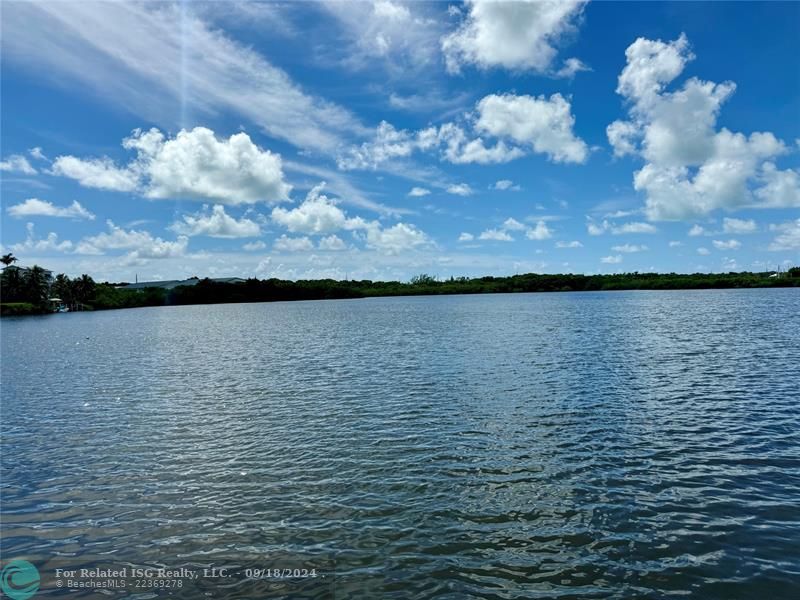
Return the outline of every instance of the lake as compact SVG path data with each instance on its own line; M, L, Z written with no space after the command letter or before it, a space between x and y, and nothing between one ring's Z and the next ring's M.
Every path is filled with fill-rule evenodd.
M800 289L772 289L458 296L168 307L2 319L2 559L25 558L44 572L62 565L116 565L198 569L229 568L225 577L202 576L169 590L138 590L144 598L686 598L711 599L796 598L800 588ZM78 591L69 597L100 597L128 591Z

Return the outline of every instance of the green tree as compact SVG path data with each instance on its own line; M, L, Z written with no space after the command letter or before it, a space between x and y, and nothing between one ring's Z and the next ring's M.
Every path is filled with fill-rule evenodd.
M94 296L96 285L93 279L89 275L84 274L72 281L72 293L74 301L81 303L86 303Z
M1 256L0 257L0 262L7 266L11 265L13 262L17 262L19 260L15 257L14 257L12 253L8 253Z
M73 302L74 298L73 289L73 283L67 275L63 274L58 274L52 284L51 291L54 296L61 298L64 302L69 303Z
M23 283L20 269L15 268L11 269L4 269L0 278L0 292L3 302L19 302L23 300L24 281Z
M47 271L38 265L34 266L26 270L22 278L23 280L25 300L30 303L43 308L49 306L50 278Z

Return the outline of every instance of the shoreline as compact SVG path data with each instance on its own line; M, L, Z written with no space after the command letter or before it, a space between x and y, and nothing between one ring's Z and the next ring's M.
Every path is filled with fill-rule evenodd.
M172 287L158 287L166 283L156 282L149 286L126 289L126 284L99 283L95 285L93 297L83 305L90 311L159 306L248 303L416 296L613 291L682 291L720 289L751 289L800 287L800 272L793 269L789 272L778 275L772 273L678 274L629 273L612 275L528 274L504 277L456 278L442 280L426 275L417 276L409 282L388 281L286 280L270 279L264 280L252 279L230 282L201 279ZM0 316L39 316L53 313L47 306L16 302L0 304Z

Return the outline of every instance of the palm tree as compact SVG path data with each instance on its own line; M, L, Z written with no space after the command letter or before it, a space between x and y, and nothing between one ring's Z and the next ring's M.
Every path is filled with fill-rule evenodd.
M17 262L19 260L11 253L7 253L9 254L5 254L0 257L0 262L7 266L11 265L13 262Z
M35 265L25 272L24 281L29 302L39 306L48 306L50 282L47 271L38 265Z

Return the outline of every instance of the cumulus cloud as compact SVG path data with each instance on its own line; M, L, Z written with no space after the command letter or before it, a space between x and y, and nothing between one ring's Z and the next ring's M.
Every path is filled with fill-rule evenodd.
M412 225L404 223L398 223L388 228L382 228L374 221L366 230L366 243L368 247L384 253L393 255L424 246L428 246L433 243L426 234Z
M321 193L325 186L324 182L310 190L302 204L291 210L280 207L273 208L271 216L273 221L294 233L317 234L330 233L342 229L358 229L367 226L362 218L348 218L343 210L337 206L337 202Z
M769 246L769 250L774 251L800 250L800 218L780 224L771 226L769 230L777 232L776 236Z
M110 158L88 159L82 159L72 156L58 156L54 162L51 171L55 175L67 177L75 180L85 187L114 191L129 192L136 190L139 184L139 174L133 170L116 166Z
M535 240L543 240L551 238L553 233L552 231L543 220L538 220L535 226L526 230L525 234L528 239Z
M722 250L733 250L737 249L741 247L741 243L734 239L725 241L717 240L713 240L712 243L715 248Z
M584 245L580 241L574 240L576 241L560 241L556 242L555 246L556 248L567 249L581 248Z
M257 241L245 243L242 247L245 251L252 252L261 250L266 249L267 246L265 242L259 240Z
M234 238L255 237L261 235L261 230L259 225L250 219L244 218L238 220L226 213L223 205L214 205L212 210L194 214L183 215L182 219L172 224L169 229L176 233L188 236L206 236L218 238Z
M0 162L0 171L17 172L29 175L32 175L37 173L36 169L32 166L25 156L19 155L11 155L4 160Z
M717 128L717 120L722 106L737 88L733 82L714 83L691 77L676 91L667 91L667 86L680 75L693 58L687 38L682 34L677 40L668 42L639 38L626 49L627 64L619 76L617 91L629 104L628 121L617 120L607 127L607 136L616 156L636 155L645 160L644 166L633 174L634 188L645 195L645 214L649 220L684 220L708 214L720 209L733 210L746 207L800 206L800 178L792 169L781 171L769 160L787 151L785 144L769 132L755 132L748 135Z
M579 72L591 71L592 69L580 60L574 57L565 60L562 67L552 75L558 78L572 79Z
M503 191L520 191L521 189L520 185L516 185L510 180L504 179L496 181L492 187L493 189Z
M756 222L752 219L746 220L725 217L723 220L723 229L724 233L733 234L747 234L755 232L757 228Z
M679 241L670 241L668 245L672 248L676 247L680 247L683 246L683 243Z
M521 231L526 229L526 226L522 223L511 217L504 221L503 226L504 229L512 231Z
M26 225L27 236L24 242L14 244L10 245L11 250L20 254L46 254L54 252L67 252L71 250L73 246L72 242L68 240L59 241L57 233L51 232L44 238L37 238L35 234L34 224L29 222Z
M780 170L771 162L767 161L762 166L760 177L763 186L755 190L755 194L761 206L775 208L800 207L800 174L792 169Z
M128 258L132 260L147 259L160 259L180 257L184 255L188 245L188 237L180 236L174 241L166 241L144 230L126 230L116 225L109 219L106 223L109 231L93 236L86 237L79 242L75 250L76 254L103 255L109 250L129 250Z
M502 2L494 0L467 0L467 13L457 30L443 38L441 44L448 71L458 73L464 65L474 65L481 69L500 67L512 70L530 70L540 73L548 73L557 54L557 47L566 35L575 31L576 23L584 5L583 1L532 1ZM566 66L574 74L578 69L578 65Z
M710 252L707 248L703 247L700 247L696 250L698 254L705 256L710 254Z
M600 261L605 264L618 264L623 262L623 257L620 255L610 255L601 258Z
M211 199L221 203L233 205L263 201L276 202L287 200L291 186L284 182L280 156L255 145L246 133L239 133L219 140L211 129L197 127L191 130L182 130L171 140L154 127L148 131L136 130L123 141L123 148L137 152L136 158L126 166L120 168L109 158L83 159L72 156L58 156L53 164L52 173L78 180L84 186L117 191L138 191L148 198L172 198Z
M493 94L485 97L477 104L478 116L475 126L476 130L486 133L498 138L508 138L524 146L529 146L537 153L545 154L555 162L583 163L586 159L589 151L584 141L574 135L573 128L575 120L571 112L570 103L557 92L548 98L507 94L499 95Z
M474 240L474 235L466 232L462 232L459 236L458 241L461 242L469 242Z
M273 242L273 247L276 251L283 252L300 252L312 250L314 246L311 240L306 236L293 238L282 235Z
M405 130L398 130L392 125L385 121L381 121L376 130L374 139L357 146L350 147L338 157L337 162L339 168L344 170L359 169L375 169L380 165L391 160L410 156L417 147L417 143L409 132Z
M345 242L335 234L331 234L331 235L321 238L318 243L318 247L320 250L333 251L337 251L344 250L348 247Z
M64 207L56 206L49 201L45 201L35 198L29 198L19 204L8 207L6 212L13 217L18 218L37 216L42 216L66 218L94 220L96 216L86 209L78 201L73 201L71 205Z
M29 155L33 158L37 160L48 160L41 147L35 147L28 150Z
M690 229L688 233L689 236L694 237L703 235L706 233L705 229L701 226L697 224L694 224Z
M338 201L328 197L322 193L324 182L310 190L302 205L290 210L279 207L274 208L271 215L272 221L284 227L290 232L311 235L330 234L320 242L320 249L345 249L336 240L336 236L330 235L339 230L349 230L368 247L386 254L394 254L432 244L431 238L411 224L399 223L387 228L383 227L378 221L367 221L360 217L350 217L337 205Z
M635 253L642 252L648 250L648 247L644 245L625 244L623 245L619 245L611 247L613 251L623 253Z
M506 231L502 229L487 229L480 234L479 237L480 240L496 241L505 241L509 242L514 241L514 238Z
M431 193L429 189L418 187L413 187L408 194L409 196L414 197L422 197L430 194Z
M410 157L416 151L428 152L439 151L441 159L454 164L492 164L505 163L523 156L528 152L543 154L556 163L584 163L588 156L588 147L573 131L575 121L569 100L557 93L549 97L508 94L489 94L477 103L473 112L465 114L458 121L425 128L416 132L398 129L383 120L376 129L373 139L356 146L344 147L336 161L340 169L375 169L385 163Z
M447 187L446 191L449 193L454 195L467 196L472 195L473 191L469 185L464 183L460 183L458 184L452 184Z

